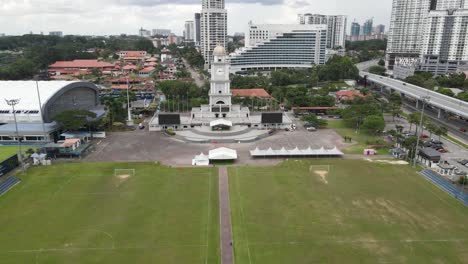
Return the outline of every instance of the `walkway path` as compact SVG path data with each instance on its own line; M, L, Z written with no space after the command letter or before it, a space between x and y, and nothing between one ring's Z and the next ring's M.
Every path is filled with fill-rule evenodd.
M229 187L227 167L223 166L219 168L219 195L220 217L220 227L221 249L221 264L233 264L234 262L233 256L232 237L232 232L230 208L229 191Z

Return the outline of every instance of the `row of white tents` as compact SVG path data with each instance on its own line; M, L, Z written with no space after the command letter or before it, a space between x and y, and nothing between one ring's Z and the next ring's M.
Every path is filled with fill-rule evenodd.
M260 150L258 147L254 150L250 151L251 156L256 157L333 157L342 156L345 154L336 148L330 149L326 149L323 147L319 149L313 149L310 147L306 149L301 149L297 148L290 150L284 148L277 150L271 148L264 150Z

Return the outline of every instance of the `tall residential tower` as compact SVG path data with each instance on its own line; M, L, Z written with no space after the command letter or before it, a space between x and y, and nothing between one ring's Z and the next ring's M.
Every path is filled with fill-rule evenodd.
M225 8L225 0L202 0L201 25L201 51L203 56L205 60L205 68L208 69L210 64L213 60L213 51L216 46L221 46L226 48L227 34L227 11Z

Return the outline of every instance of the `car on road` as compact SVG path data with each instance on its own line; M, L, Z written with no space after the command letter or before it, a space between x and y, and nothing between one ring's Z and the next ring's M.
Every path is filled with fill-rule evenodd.
M465 128L460 128L459 131L465 133L467 132L467 129Z
M440 153L448 153L449 151L445 149L441 148L443 149L436 150Z
M314 127L309 127L308 126L307 131L312 132L314 132L318 130Z
M464 165L468 164L468 160L464 159L456 161L460 164L466 166Z

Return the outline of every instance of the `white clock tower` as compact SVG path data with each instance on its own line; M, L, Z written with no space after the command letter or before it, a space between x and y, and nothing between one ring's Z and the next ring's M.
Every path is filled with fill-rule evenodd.
M211 85L209 97L210 97L210 111L214 113L218 113L225 117L227 113L231 112L232 107L232 103L231 99L232 95L230 89L230 81L229 77L230 71L230 65L226 58L226 53L224 47L218 45L213 52L214 60L211 67Z

